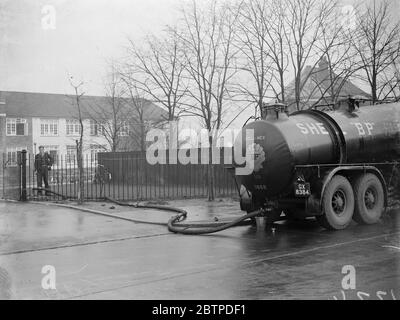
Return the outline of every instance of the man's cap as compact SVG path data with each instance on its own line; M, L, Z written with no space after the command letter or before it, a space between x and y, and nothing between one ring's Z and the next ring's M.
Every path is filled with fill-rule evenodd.
M44 149L44 146L39 146L39 149L43 149L42 148Z

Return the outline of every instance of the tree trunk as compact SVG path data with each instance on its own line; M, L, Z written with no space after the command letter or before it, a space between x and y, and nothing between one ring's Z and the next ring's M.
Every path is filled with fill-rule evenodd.
M284 73L281 71L279 71L280 77L281 94L281 101L279 102L284 103L285 103L286 98L285 96L285 92L284 77Z
M213 155L213 137L209 135L209 163L207 169L208 197L208 201L213 201L215 200L214 181L214 174Z
M82 144L82 137L79 142L78 140L77 143L77 155L78 173L79 177L78 192L77 196L79 204L83 204L84 200L84 172L83 163Z
M295 100L297 111L300 111L301 109L300 105L301 97L301 90L300 85L301 87L301 83L300 72L297 76L296 74L295 87Z
M144 154L145 154L146 150L145 139L145 129L143 121L141 123L140 141L140 145L141 153Z
M377 93L377 76L374 70L372 77L371 92L372 97L372 101L374 105L376 104L378 100Z

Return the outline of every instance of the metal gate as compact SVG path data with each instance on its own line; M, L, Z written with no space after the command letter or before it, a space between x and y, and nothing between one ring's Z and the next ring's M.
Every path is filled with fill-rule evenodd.
M0 193L2 196L2 198L16 200L21 200L21 169L17 159L9 158L7 154L2 154L0 162L1 162L1 167L0 178L1 182L0 189Z

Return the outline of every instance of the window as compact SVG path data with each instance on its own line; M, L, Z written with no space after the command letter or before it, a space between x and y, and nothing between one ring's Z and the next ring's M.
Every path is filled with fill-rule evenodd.
M66 152L67 150L65 161L66 159L66 163L71 164L75 162L76 160L76 154L77 156L76 150L76 146L74 145L68 145L66 148Z
M58 136L58 120L46 119L41 119L41 124L40 122L41 128L40 126L41 132L41 136Z
M119 136L129 136L129 126L126 121L124 121L120 123Z
M81 128L80 126L80 122L77 120L67 120L66 123L66 134L70 136L73 135L80 135Z
M92 136L105 135L106 133L106 129L107 123L105 122L98 122L94 120L90 120L90 135Z
M6 121L6 135L9 136L24 136L28 135L28 125L26 119L16 118L7 118Z
M16 166L17 164L18 156L17 153L25 149L26 151L27 149L27 147L14 147L10 148L7 148L7 165L10 166Z
M100 127L100 125L97 121L91 120L90 121L90 135L93 136L98 136Z

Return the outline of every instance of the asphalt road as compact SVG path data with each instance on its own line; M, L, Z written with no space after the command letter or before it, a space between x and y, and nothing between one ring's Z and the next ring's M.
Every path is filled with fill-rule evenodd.
M109 217L49 206L0 202L0 299L232 299L400 299L400 212L390 212L379 224L372 226L352 225L349 229L338 232L325 231L312 221L275 224L274 229L251 226L240 227L209 236L189 236L170 234L164 226L140 224ZM175 205L185 206L189 211L191 220L240 216L236 203L224 201L215 203L183 201ZM135 209L115 208L115 215L150 221L167 221L170 214ZM97 203L92 205L100 209L111 211L107 205ZM54 284L56 289L43 289L43 284Z

